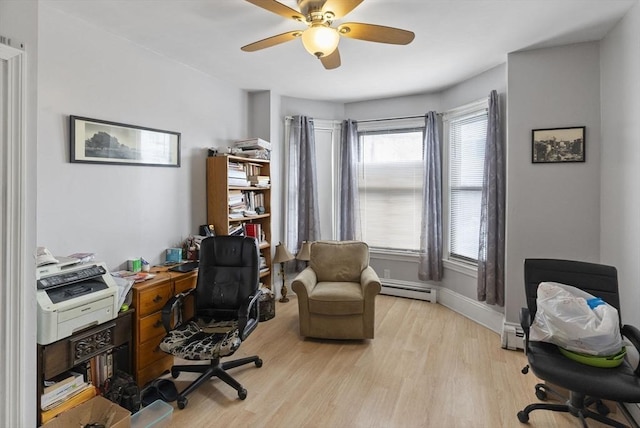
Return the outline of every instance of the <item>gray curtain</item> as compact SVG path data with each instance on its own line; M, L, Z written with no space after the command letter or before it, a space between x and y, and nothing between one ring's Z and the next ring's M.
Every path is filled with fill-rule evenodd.
M357 122L349 119L342 121L340 145L340 185L339 190L340 194L339 211L339 240L360 240L361 236L359 207L358 176L357 164L358 160L358 145Z
M287 201L287 236L285 244L289 250L295 254L300 248L302 241L314 241L320 239L320 230L317 175L316 170L316 156L313 119L305 116L294 116L291 125L288 148L288 178Z
M504 306L504 271L505 249L505 169L504 146L501 129L501 119L498 93L494 90L490 92L489 100L488 119L481 207L477 294L479 301Z
M425 173L423 189L423 198L420 246L420 255L418 277L422 280L440 281L442 277L442 200L441 145L438 118L436 113L432 111L427 113L425 121L424 154L424 163Z

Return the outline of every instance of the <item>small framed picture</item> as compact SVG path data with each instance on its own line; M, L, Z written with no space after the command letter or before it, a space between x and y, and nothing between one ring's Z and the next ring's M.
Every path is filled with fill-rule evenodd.
M532 163L554 163L577 162L585 162L585 126L579 127L536 129L532 130Z

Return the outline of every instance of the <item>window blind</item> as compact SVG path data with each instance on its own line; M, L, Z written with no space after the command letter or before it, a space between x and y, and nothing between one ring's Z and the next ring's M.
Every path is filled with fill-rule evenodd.
M422 190L424 171L422 158L423 146L423 130L415 129L383 130L359 132L360 153L359 172L359 190L362 237L371 247L404 250L419 250Z
M449 121L449 253L451 257L473 262L477 262L478 252L480 217L487 124L487 111L484 109L458 117L452 117Z

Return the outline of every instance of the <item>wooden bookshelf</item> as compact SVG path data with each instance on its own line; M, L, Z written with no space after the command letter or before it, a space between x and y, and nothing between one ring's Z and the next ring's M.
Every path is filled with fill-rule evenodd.
M236 185L230 184L230 169L237 169L239 164L248 175L258 175L270 177L270 160L256 159L230 155L221 155L207 157L207 223L214 225L215 235L229 235L233 226L242 225L249 223L258 223L264 236L260 240L260 252L266 263L267 270L261 272L260 276L263 286L272 289L272 282L271 249L272 245L271 234L271 187L260 187L253 185ZM252 192L256 199L261 201L260 205L265 209L263 214L245 215L235 218L230 218L230 195L238 195L240 191L246 200Z

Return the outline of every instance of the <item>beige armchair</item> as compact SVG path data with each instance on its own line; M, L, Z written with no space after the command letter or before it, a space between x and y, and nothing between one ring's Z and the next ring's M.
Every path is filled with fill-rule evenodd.
M292 288L298 297L300 336L335 339L370 339L374 337L375 314L375 298L382 288L379 277L369 264L369 249L367 243L355 241L318 241L311 244L309 266L298 275L292 283Z

